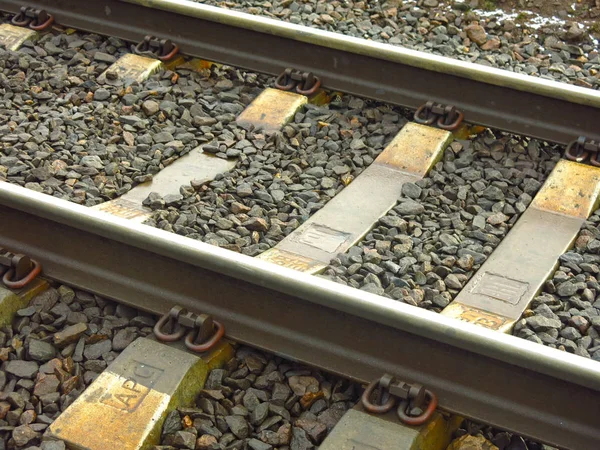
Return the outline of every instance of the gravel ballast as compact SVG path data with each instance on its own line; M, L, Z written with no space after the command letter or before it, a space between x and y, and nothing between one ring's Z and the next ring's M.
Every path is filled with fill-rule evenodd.
M565 10L555 11L562 17L542 17L523 8L507 13L501 10L495 1L446 1L430 0L408 1L392 0L382 1L274 0L269 2L239 0L235 1L197 0L202 3L264 16L284 21L394 45L504 69L515 72L597 89L599 85L598 72L600 68L598 41L591 32L598 33L597 25L592 21L582 24ZM598 6L594 12L600 13Z
M585 223L575 243L574 248L560 257L558 270L554 274L545 284L542 292L532 303L522 319L515 324L513 334L531 341L600 361L600 300L598 296L600 292L600 210L597 210Z
M44 431L127 346L137 338L150 335L155 322L153 317L130 308L82 291L74 290L67 286L61 285L56 288L51 288L33 298L29 306L18 311L11 327L4 327L0 332L0 449L26 448L32 450L65 450L63 442L40 442Z
M117 57L130 50L121 40L80 33L49 35L15 53L0 49L0 179L89 206L120 196L196 146L220 158L237 158L237 167L209 182L183 186L179 196L151 195L145 203L155 211L148 224L254 257L278 243L367 168L410 116L400 108L345 95L324 106L310 105L279 133L269 135L236 126L235 117L273 79L228 67L216 67L201 73L180 69L155 75L140 85L98 85L95 80ZM488 131L473 142L455 142L427 179L406 186L398 204L355 248L333 260L324 277L433 311L443 309L492 252L530 202L557 160L558 150L547 144ZM39 443L43 431L135 337L149 335L154 319L95 296L62 286L39 295L30 307L20 311L13 326L0 331L1 355L0 441L8 448L59 449L61 443ZM597 89L600 64L596 43L571 24L540 28L534 36L512 19L494 20L494 16L460 7L441 8L438 2L389 2L374 6L367 2L301 4L284 0L253 13L269 12L282 19ZM212 371L206 390L195 407L172 412L163 432L163 444L183 448L315 449L345 411L357 401L357 386L243 347L224 371ZM560 268L513 331L517 336L600 361L598 284L599 214L593 215L584 228L574 250L562 256ZM522 448L520 438L487 434L500 449ZM244 2L225 6L251 8L265 2ZM529 442L529 450L550 448Z
M160 446L155 446L152 450L198 449L196 450L316 450L346 412L358 402L362 387L319 371L246 347L239 347L235 357L224 368L211 370L204 388L193 407L180 408L170 413L163 426ZM478 447L448 447L449 450L461 448L477 448L493 450L556 450L551 447L526 440L518 436L469 421L465 421L452 437L456 440L489 445Z
M176 448L192 449L263 450L279 449L302 450L316 449L346 411L356 404L361 390L360 386L309 368L245 347L239 347L234 358L224 368L211 370L204 388L197 400L195 407L175 410L166 418L162 434L162 446L157 446L154 450L166 450Z
M181 195L162 198L156 193L150 195L144 204L156 210L147 224L251 256L255 256L272 247L322 207L371 163L407 121L402 109L348 95L344 95L323 106L308 104L282 131L271 134L242 129L233 122L222 125L222 132L215 132L214 128L219 124L218 111L214 112L216 125L206 130L205 137L212 135L212 141L202 147L204 151L237 158L236 166L230 171L218 175L214 181L183 186L180 191Z
M88 206L92 206L122 195L138 184L149 180L164 167L199 145L211 141L210 131L217 134L270 82L270 78L253 74L247 75L231 69L216 73L205 71L189 80L186 76L191 71L163 71L141 84L129 84L128 80L111 81L111 85L97 83L97 78L118 57L129 51L128 46L118 39L76 32L43 35L36 43L27 42L16 52L0 50L0 181L7 181L41 192ZM213 116L219 116L219 124L215 123Z
M438 163L426 178L415 183L405 184L397 206L381 219L361 242L333 260L323 275L332 280L413 305L439 312L451 302L460 290L494 250L530 203L559 158L559 153L551 146L546 146L535 140L517 139L501 133L495 136L490 130L472 141L455 141L446 151L442 162Z
M402 109L350 96L334 96L331 102L323 106L309 105L282 132L268 135L236 126L235 118L265 87L272 84L272 78L223 66L197 71L181 68L156 74L140 85L98 84L95 79L109 66L108 59L114 60L128 49L117 39L74 33L70 34L45 35L35 43L27 43L17 52L4 52L2 78L6 95L0 113L8 122L0 128L0 179L51 195L92 206L122 195L192 149L200 146L205 153L237 161L236 168L207 183L199 180L181 188L179 194L162 197L153 192L144 203L155 211L148 224L253 256L273 246L321 207L372 162L404 124L409 113Z
M43 440L44 431L136 337L150 337L156 319L125 306L61 284L36 296L26 308L19 310L11 326L0 329L0 449L51 450L66 450L63 441ZM210 372L203 390L192 406L172 411L167 417L162 430L161 444L152 450L194 449L205 450L308 450L317 449L344 414L358 402L363 388L359 385L308 367L247 347L239 346L235 357L222 368ZM546 446L526 441L516 436L466 421L453 437L481 441L484 437L492 442L501 450L553 450Z

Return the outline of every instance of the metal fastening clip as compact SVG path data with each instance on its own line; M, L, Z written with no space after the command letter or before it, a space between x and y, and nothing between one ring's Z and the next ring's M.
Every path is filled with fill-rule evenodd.
M433 125L434 123L440 128L449 131L455 131L460 125L464 118L464 114L452 105L445 105L431 101L425 102L425 104L418 108L414 115L414 121L420 124L427 125Z
M201 314L195 318L194 326L185 339L185 344L187 348L196 352L204 352L209 350L224 336L224 328L222 324L214 319L210 316L205 314Z
M160 39L154 36L148 35L134 47L134 53L143 56L149 56L164 61L168 61L174 57L179 51L179 47L170 40L168 39Z
M25 7L21 7L20 12L11 19L11 23L16 26L25 27L29 26L32 29L36 31L42 31L51 26L54 21L54 17L46 12L46 10L40 9L35 9L31 7Z
M20 289L24 287L36 278L41 272L41 267L40 263L24 255L10 252L0 246L0 274L3 284L9 288L14 289Z
M211 349L218 343L225 333L224 326L209 315L205 314L197 314L188 311L179 306L175 306L158 320L154 328L154 333L158 340L166 342L173 342L179 340L187 333L185 340L186 346L191 350L197 352L205 352Z
M180 339L184 336L186 330L179 324L178 320L181 313L185 311L181 306L174 306L171 310L160 318L156 323L153 330L157 339L164 342L174 342Z
M412 426L422 425L430 419L438 404L438 400L436 395L419 384L411 384L396 380L392 375L385 374L380 378L375 380L368 385L361 398L362 406L369 412L377 414L382 414L391 410L395 405L397 399L401 399L397 410L397 415L402 422ZM381 404L375 404L370 400L376 388L379 388L381 396Z
M579 138L569 143L565 151L564 155L566 159L577 162L589 162L592 166L600 167L599 155L600 151L600 143L588 139L584 136L580 136Z
M311 72L301 72L295 69L287 68L278 76L274 83L276 88L285 91L291 91L295 89L297 93L307 96L313 96L321 86L321 80Z

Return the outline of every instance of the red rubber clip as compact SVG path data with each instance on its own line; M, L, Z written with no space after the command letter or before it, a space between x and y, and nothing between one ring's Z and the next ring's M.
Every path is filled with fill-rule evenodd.
M225 333L225 328L221 323L213 319L210 315L204 314L197 314L187 311L179 306L175 306L158 320L154 327L154 333L158 340L165 342L172 342L177 341L183 337L187 332L185 339L185 345L191 350L197 352L205 352L212 349L221 339Z
M438 405L438 399L436 395L429 390L425 390L425 397L429 402L427 407L423 413L417 416L411 416L406 413L406 409L410 406L410 400L402 400L399 405L397 412L399 419L404 423L411 426L418 426L423 424L429 420L433 414Z
M154 327L153 331L157 339L164 342L174 342L180 339L184 336L186 330L176 321L183 310L180 306L175 306L158 320ZM169 325L170 331L162 331Z
M219 322L213 319L214 328L214 332L212 336L207 340L203 342L197 343L197 340L201 339L202 329L194 330L190 331L186 337L185 342L186 347L191 350L200 353L205 352L213 348L221 339L224 335L225 331L224 326Z
M164 61L162 62L168 61L174 57L179 51L179 46L176 44L172 44L173 46L172 50L168 53L165 55L159 55L158 58L159 60Z
M54 22L54 16L48 14L46 20L42 23L38 25L33 25L36 21L34 20L29 23L29 27L34 30L37 31L42 31L46 29L51 26Z
M361 402L363 406L368 412L376 414L383 414L391 410L394 406L397 400L392 396L388 394L388 398L386 401L379 405L372 403L370 399L376 387L380 386L380 379L376 379L367 386L361 397Z
M436 395L419 384L411 384L397 380L391 375L385 374L380 378L375 380L367 386L361 398L361 402L366 411L376 414L385 414L395 406L398 397L400 401L397 411L398 418L404 423L408 425L415 426L422 425L430 419L438 405L438 399ZM381 404L375 404L370 400L374 390L379 387L383 400ZM408 408L419 407L427 403L427 406L421 414L414 416L410 415L407 411Z
M15 269L11 268L6 271L3 276L2 281L8 288L15 289L20 289L24 287L36 278L41 272L41 267L40 263L35 260L31 259L32 267L31 271L25 276L19 280L11 280L15 272Z

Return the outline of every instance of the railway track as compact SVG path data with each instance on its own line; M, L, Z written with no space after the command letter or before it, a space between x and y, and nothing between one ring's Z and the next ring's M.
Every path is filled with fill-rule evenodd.
M31 2L31 6L48 10L58 24L138 42L148 30L177 44L182 53L247 69L235 69L176 57L162 67L154 58L133 59L125 42L60 28L41 36L37 47L30 34L18 53L5 52L3 83L12 106L21 105L22 118L5 106L10 121L2 133L4 178L11 183L0 183L1 246L40 261L45 277L160 316L177 306L218 319L229 338L365 384L390 373L399 379L423 385L439 399L439 408L564 448L592 448L599 439L595 410L600 382L596 267L595 232L599 174L597 167L560 159L560 144L569 144L575 159L595 150L598 92L514 74L183 1L113 2ZM268 88L291 80L289 72L276 79L246 70L275 75L288 65L297 68L299 92L310 90L304 83L314 71L328 90L302 95ZM171 385L150 392L175 392L198 363L186 356L164 353L184 370L171 376ZM112 376L127 376L127 355L136 356L134 346L94 385L110 393ZM138 343L138 352L150 358L149 389L160 380L156 344ZM413 114L396 105L421 109L421 122L434 116L441 128L410 122ZM463 111L467 122L492 127L495 131L449 126ZM78 433L55 424L50 432L76 445ZM45 122L41 130L27 125L57 107L62 115ZM63 420L94 428L74 407ZM92 412L93 387L78 401ZM20 4L2 0L0 9L16 13ZM422 106L430 99L455 107ZM232 354L220 347L214 361ZM34 157L14 158L21 149ZM36 63L41 48L45 61ZM56 147L62 156L51 159Z

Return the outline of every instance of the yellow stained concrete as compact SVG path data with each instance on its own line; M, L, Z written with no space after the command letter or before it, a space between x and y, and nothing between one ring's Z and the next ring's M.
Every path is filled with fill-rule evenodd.
M457 319L466 322L481 326L489 329L506 333L511 329L515 322L515 320L510 318L468 305L463 304L457 301L454 301L443 310L443 315Z
M136 202L121 198L116 199L93 206L92 209L96 209L121 218L130 220L141 223L143 222L151 216L152 210L143 206L140 202Z
M461 417L444 415L440 413L434 413L433 417L426 424L416 427L407 426L399 422L395 409L383 415L374 415L366 413L360 404L345 414L318 449L323 450L445 450L450 443L452 435L462 421Z
M0 45L9 50L14 51L18 50L25 41L30 40L36 40L38 36L37 32L28 28L15 26L10 24L0 24Z
M302 256L297 254L279 249L275 247L268 250L257 256L259 259L292 269L311 274L316 274L323 270L327 265L321 262L311 258Z
M38 278L22 289L13 291L6 288L0 283L0 326L6 326L11 324L17 311L28 306L31 300L37 295L48 289L48 284L46 280Z
M162 66L162 62L156 59L133 54L125 54L115 62L104 72L98 78L98 82L110 84L112 80L108 73L116 74L118 80L128 80L138 82L143 82L151 75L159 70Z
M543 210L586 219L598 206L600 190L600 168L590 166L567 160L560 160L532 202L531 206Z
M267 131L276 131L280 129L292 120L297 111L306 104L308 100L306 96L294 93L271 88L267 88L240 114L236 120L237 124L242 126L249 125L253 125L257 129Z
M234 355L230 344L222 343L213 351L201 358L192 354L149 339L139 338L120 354L117 358L49 428L46 434L51 438L64 440L69 448L92 450L118 449L123 450L144 450L159 443L162 425L168 413L179 406L192 405L203 386L209 370L221 366Z
M447 145L451 142L453 138L450 132L432 127L414 123L407 123L377 158L375 164L384 165L408 173L424 177L435 164L440 160Z

